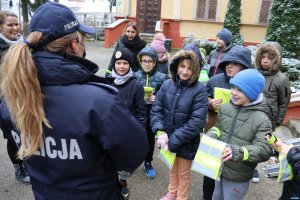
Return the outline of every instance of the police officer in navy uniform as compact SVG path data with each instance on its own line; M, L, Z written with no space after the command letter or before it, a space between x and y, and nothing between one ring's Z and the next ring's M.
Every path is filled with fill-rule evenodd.
M44 4L35 11L29 27L30 33L26 41L11 48L5 56L1 68L1 91L3 95L3 100L0 106L0 123L9 127L12 133L20 135L21 140L18 158L24 158L26 167L30 176L35 199L93 199L114 200L119 199L119 191L117 185L117 170L124 170L131 172L142 163L148 151L148 144L145 130L132 115L125 105L120 102L117 96L117 90L105 83L104 79L93 75L99 68L93 63L84 59L85 49L85 34L94 33L94 29L79 23L70 9L60 4L51 2Z

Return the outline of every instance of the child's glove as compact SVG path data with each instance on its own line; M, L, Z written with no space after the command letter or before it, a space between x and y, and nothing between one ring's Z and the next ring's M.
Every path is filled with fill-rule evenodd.
M168 150L168 141L169 141L167 133L163 133L159 135L158 134L157 144L159 148L161 148L166 151Z

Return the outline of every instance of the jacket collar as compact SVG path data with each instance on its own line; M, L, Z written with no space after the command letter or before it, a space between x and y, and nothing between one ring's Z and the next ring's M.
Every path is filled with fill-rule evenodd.
M64 85L80 83L87 82L92 79L96 79L94 73L96 73L99 68L96 64L86 59L81 58L76 56L64 55L57 54L49 51L38 51L33 54L34 61L38 70L38 74L39 80L42 85Z

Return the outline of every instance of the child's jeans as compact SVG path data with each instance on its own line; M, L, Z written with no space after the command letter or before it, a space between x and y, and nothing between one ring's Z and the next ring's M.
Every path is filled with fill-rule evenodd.
M191 171L192 160L188 160L180 157L176 157L174 164L172 168L169 173L169 182L168 191L172 194L177 195L177 200L188 200L190 191L191 177L190 175Z
M226 200L243 200L248 190L250 182L249 181L245 182L237 182L231 181L225 178L220 177L221 180L219 181L215 181L215 189L213 195L212 200L221 200L219 199Z

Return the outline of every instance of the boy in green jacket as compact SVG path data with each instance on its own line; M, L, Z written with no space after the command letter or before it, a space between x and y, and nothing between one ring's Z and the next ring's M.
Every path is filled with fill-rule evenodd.
M215 188L212 199L217 200L221 199L226 200L242 200L246 194L249 187L249 180L251 180L253 172L258 163L268 160L272 153L272 149L267 143L264 138L265 134L272 132L272 125L266 113L266 104L263 98L263 91L265 83L265 79L260 72L254 69L246 69L236 74L230 81L232 95L230 103L224 104L221 106L216 125L208 131L208 135L225 142L228 144L223 153L222 158L224 162L224 167L221 176L221 180L215 182Z

